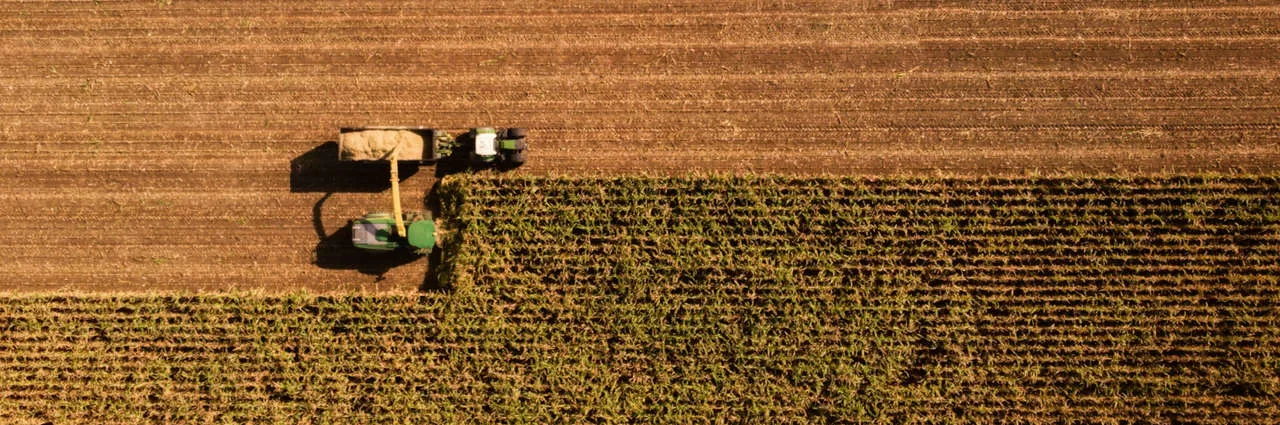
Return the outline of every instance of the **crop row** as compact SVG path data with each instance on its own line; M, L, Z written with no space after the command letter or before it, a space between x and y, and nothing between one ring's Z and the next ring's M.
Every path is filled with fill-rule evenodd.
M439 190L447 226L440 275L448 289L407 296L312 295L10 296L0 301L0 423L268 422L419 423L492 422L837 423L1118 422L1273 423L1280 421L1280 202L1280 180L1270 177L1067 178L990 180L713 177L589 179L448 177Z
M913 418L1004 416L1128 420L1155 417L1225 420L1199 415L1203 406L1182 396L1213 393L1216 401L1248 407L1239 419L1275 416L1280 329L1274 313L1280 305L1280 181L1270 176L1179 176L1124 178L879 179L711 176L666 178L471 178L447 180L441 193L456 230L442 276L462 293L479 291L503 301L497 307L514 322L535 324L551 318L581 325L588 336L601 320L663 341L661 353L680 362L792 363L814 361L807 353L823 353L825 392L807 393L808 412L824 412L830 420L861 420L867 412L899 414L893 407L913 406ZM717 358L722 351L760 353L763 344L771 354L749 360ZM917 390L955 401L931 405L911 396ZM765 370L764 375L795 383L788 370ZM1138 409L1120 401L1136 397L1148 400ZM839 366L858 366L855 374Z

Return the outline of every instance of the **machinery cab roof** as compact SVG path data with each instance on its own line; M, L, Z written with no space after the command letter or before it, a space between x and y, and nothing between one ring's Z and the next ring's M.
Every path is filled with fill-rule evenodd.
M396 241L393 234L394 220L391 214L380 213L369 214L362 218L353 220L351 224L352 242L357 248L378 251L388 251L397 249L399 245Z
M475 155L483 157L491 157L497 155L497 132L492 128L485 127L475 129L474 140L474 151Z

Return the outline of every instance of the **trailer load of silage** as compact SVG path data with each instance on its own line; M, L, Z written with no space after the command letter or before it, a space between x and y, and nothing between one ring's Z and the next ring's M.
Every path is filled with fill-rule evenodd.
M424 143L424 138L419 132L411 130L385 129L372 129L347 132L343 132L340 137L340 159L346 161L363 161L384 160L388 159L393 149L399 147L398 160L419 160L423 157Z

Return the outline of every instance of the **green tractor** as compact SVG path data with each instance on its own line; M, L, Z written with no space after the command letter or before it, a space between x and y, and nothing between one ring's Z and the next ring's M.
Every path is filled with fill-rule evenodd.
M525 153L527 146L525 139L527 133L521 128L508 128L500 131L490 127L472 128L462 139L463 143L470 142L472 147L469 151L470 163L478 165L494 165L511 168L517 167L525 163Z

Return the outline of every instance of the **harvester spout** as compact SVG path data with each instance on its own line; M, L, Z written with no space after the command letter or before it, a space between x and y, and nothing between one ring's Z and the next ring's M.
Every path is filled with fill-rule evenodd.
M390 179L393 207L393 214L395 222L395 227L396 235L403 237L407 236L403 218L399 189L398 156L399 147L392 149L389 155L390 165Z

